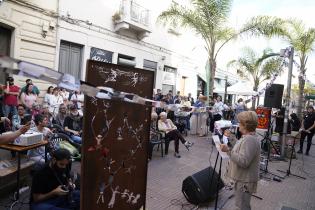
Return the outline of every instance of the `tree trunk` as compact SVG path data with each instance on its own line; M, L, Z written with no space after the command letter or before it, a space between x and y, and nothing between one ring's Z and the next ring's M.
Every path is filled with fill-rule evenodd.
M216 63L213 59L209 58L210 74L210 81L208 81L209 83L209 96L212 97L213 95L214 83L215 73L216 67Z
M299 75L299 85L298 96L297 107L296 105L297 109L297 114L300 119L302 119L303 115L302 117L302 109L304 109L304 101L305 103L304 92L305 82L304 78L305 72L303 68L303 71L301 66L301 70L304 74L303 73L300 77Z
M255 111L256 103L256 96L252 101L252 108L250 108L254 111ZM258 84L256 87L256 83L254 87L253 90L257 92L258 88ZM255 83L257 82L253 82Z

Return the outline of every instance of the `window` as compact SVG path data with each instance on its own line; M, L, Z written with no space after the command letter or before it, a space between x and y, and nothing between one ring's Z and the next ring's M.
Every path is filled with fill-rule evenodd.
M164 66L164 70L165 72L176 73L177 69L172 67L166 66Z
M130 66L135 67L136 65L135 57L133 57L121 54L118 54L118 59L117 64L128 66Z
M143 65L143 69L150 70L155 72L154 77L154 87L156 87L156 75L157 65L158 63L156 62L144 59Z
M145 60L144 58L143 67L144 69L156 71L157 69L157 62L152 61L148 60Z
M82 46L74 43L63 41L61 41L59 59L59 72L66 73L74 76L77 78L81 78L81 72L82 52Z

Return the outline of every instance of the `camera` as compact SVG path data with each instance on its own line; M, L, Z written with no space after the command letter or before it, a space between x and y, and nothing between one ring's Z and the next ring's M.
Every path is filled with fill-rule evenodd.
M69 191L69 189L66 185L62 185L61 188L61 189L65 191Z

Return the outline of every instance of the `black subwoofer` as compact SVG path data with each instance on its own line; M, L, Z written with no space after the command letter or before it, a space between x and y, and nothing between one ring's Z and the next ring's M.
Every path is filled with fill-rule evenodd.
M215 199L217 186L218 186L220 190L224 185L223 181L219 178L217 173L215 172L213 173L213 169L212 167L208 167L188 177L183 181L182 186L182 191L186 199L191 203L196 205L198 204L207 202L212 200ZM211 183L212 174L213 174L213 178ZM219 183L218 185L218 181L219 179Z
M267 89L266 89L264 101L264 107L275 108L276 108L280 109L282 105L282 99L284 87L284 85L278 84L273 84Z

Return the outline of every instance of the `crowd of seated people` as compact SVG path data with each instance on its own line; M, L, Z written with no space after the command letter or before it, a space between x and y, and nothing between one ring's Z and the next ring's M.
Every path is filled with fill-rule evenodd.
M13 77L8 77L5 85L0 85L0 144L12 143L19 136L27 132L37 132L42 133L45 140L48 140L48 161L45 165L45 147L43 146L27 151L26 158L35 162L36 170L33 174L33 179L30 204L31 209L79 209L80 198L76 186L71 184L71 179L69 175L71 163L73 156L69 149L63 149L59 147L51 148L51 137L59 134L60 130L56 131L54 125L58 125L68 137L78 144L82 144L81 135L82 131L83 107L83 95L77 91L72 94L63 89L51 86L48 89L46 94L41 95L39 90L33 83L31 79L27 79L25 86L21 88L17 85L15 85ZM15 158L15 153L12 152L12 158ZM13 131L11 133L1 134L9 131ZM70 194L72 200L69 201Z
M0 133L11 131L17 131L30 122L30 130L43 133L45 139L49 139L53 130L55 124L59 126L64 132L62 132L70 137L75 143L80 144L82 143L81 136L82 130L83 110L83 95L78 91L73 92L72 94L61 88L52 86L49 86L45 94L40 95L40 92L37 86L33 84L32 79L27 79L25 86L21 88L14 83L14 77L8 77L6 81L6 85L0 85L0 115L4 120L0 122ZM39 149L28 151L28 158L41 162L43 161L43 148L37 148ZM12 158L14 158L16 154L12 153Z

